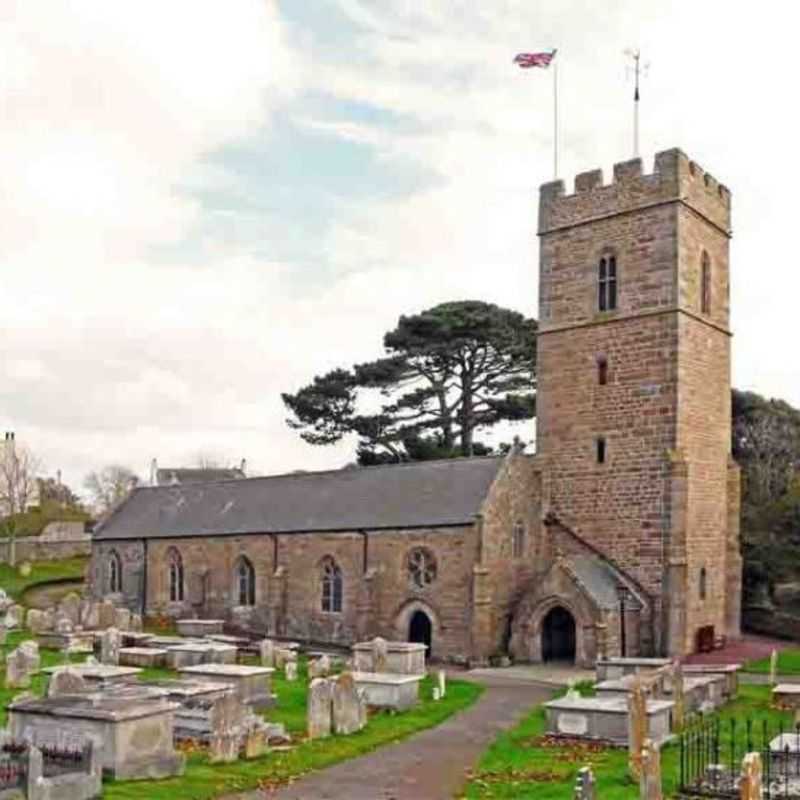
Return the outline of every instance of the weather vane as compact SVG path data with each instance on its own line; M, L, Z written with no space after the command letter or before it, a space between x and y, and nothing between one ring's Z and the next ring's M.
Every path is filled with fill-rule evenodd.
M626 67L626 76L633 74L635 86L634 95L633 136L633 152L634 158L639 157L639 112L640 90L640 79L648 74L649 67L649 63L642 64L641 59L641 54L639 49L628 48L623 52L634 64Z

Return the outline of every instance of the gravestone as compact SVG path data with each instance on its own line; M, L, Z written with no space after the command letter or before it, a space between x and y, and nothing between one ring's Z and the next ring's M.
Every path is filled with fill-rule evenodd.
M65 694L73 694L83 692L87 690L86 682L79 672L68 667L52 673L47 686L46 697L54 697Z
M0 613L4 613L9 606L13 604L13 600L8 596L4 589L0 588Z
M352 674L348 672L344 672L333 681L332 700L332 719L334 732L338 734L352 734L362 729L364 715L361 706L363 702L357 690Z
M8 629L2 624L0 624L0 645L4 646L6 644Z
M323 655L309 663L308 671L310 680L311 679L319 677L321 678L328 677L331 670L330 658L326 655Z
M285 678L288 682L293 682L297 680L298 672L298 665L296 661L287 661L284 666Z
M119 632L115 627L110 627L101 633L101 650L100 659L101 663L111 665L119 665L119 652L121 645L121 637Z
M661 773L660 752L658 748L650 739L646 739L642 748L641 757L640 800L662 800L662 790Z
M81 604L81 599L77 593L72 592L63 597L58 607L60 613L64 616L69 619L73 626L81 624L80 616Z
M777 683L777 676L778 654L774 648L771 653L770 659L769 676L769 685L774 687Z
M297 653L295 650L287 648L274 648L274 663L276 669L283 669L288 662L297 661Z
M756 752L751 752L744 756L742 763L742 767L740 785L740 800L762 800L763 796L762 775L762 763L760 754Z
M7 608L4 621L4 626L7 628L17 628L22 626L24 615L24 609L20 606L16 604L13 604Z
M70 618L66 615L62 615L57 618L54 628L55 632L59 634L71 634L74 630L74 625Z
M142 632L143 628L143 624L142 615L133 613L135 614L131 614L129 627L128 630L134 632Z
M605 660L608 656L608 629L606 624L600 623L595 624L596 651L597 655L597 660Z
M30 609L27 614L27 620L26 618L27 628L34 634L38 634L50 629L52 625L52 618L48 620L46 612L36 609Z
M637 678L627 698L628 721L629 771L635 782L639 782L642 774L642 752L648 729L647 718L646 693L641 683Z
M86 629L93 630L100 627L100 604L99 602L88 599L81 602L80 613L80 624Z
M331 734L332 722L332 705L333 691L332 682L324 678L316 678L309 684L307 707L307 728L308 736L310 740L327 737Z
M6 662L5 686L8 688L29 688L32 671L30 661L26 656L18 647L7 655Z
M273 667L275 659L275 646L273 640L266 638L259 642L259 656L261 665L267 667Z
M127 608L121 607L115 609L114 622L114 627L122 631L129 630L131 625L131 613Z
M438 670L437 675L437 680L440 698L443 699L446 695L446 674L444 670Z
M229 692L214 700L210 715L211 734L209 746L209 759L211 763L225 763L238 760L241 739L243 734L242 727L245 715L244 707L239 697L234 692Z
M372 641L372 672L380 673L386 671L388 666L388 645L385 639L376 636Z
M38 642L31 640L26 640L19 645L18 650L23 653L29 664L29 667L32 672L38 672L41 667L41 661Z
M245 732L244 741L244 757L248 759L260 757L267 751L268 747L266 725L250 725Z
M595 778L591 768L587 766L580 769L577 776L574 794L574 800L596 800Z
M97 610L98 614L98 628L104 630L115 625L115 607L112 601L106 599L100 603Z

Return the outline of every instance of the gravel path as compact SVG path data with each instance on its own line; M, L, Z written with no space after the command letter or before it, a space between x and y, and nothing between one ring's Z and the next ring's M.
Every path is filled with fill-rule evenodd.
M513 726L536 705L548 699L553 694L553 687L498 679L488 684L485 692L474 705L437 726L395 744L384 746L373 752L307 775L293 784L271 793L258 791L227 798L227 800L452 800L463 788L468 771L473 768L482 753L500 731Z

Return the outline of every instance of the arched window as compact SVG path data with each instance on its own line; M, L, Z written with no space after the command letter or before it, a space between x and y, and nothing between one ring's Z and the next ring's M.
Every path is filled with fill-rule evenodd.
M517 521L514 526L512 540L512 556L515 558L523 557L525 545L525 525L521 521Z
M338 613L342 611L343 583L341 570L332 557L326 557L321 564L322 576L322 586L321 607L323 612Z
M431 552L424 548L414 548L409 553L407 557L407 567L409 579L413 587L419 589L425 589L436 580L437 572L437 567L435 558Z
M107 564L107 578L108 592L113 594L122 592L122 565L120 557L116 551L112 550L109 554Z
M183 602L184 598L184 571L182 558L179 552L176 548L170 548L167 558L168 562L169 594L170 602Z
M236 561L235 576L235 584L237 604L240 606L251 606L255 605L255 572L252 564L246 557L242 556Z
M708 314L711 312L711 263L707 252L703 251L701 262L701 313Z
M617 268L615 256L605 256L600 259L598 270L598 308L600 312L615 310L617 307Z
M598 380L598 384L602 386L606 385L608 380L608 364L607 360L603 355L597 359Z
M699 595L700 599L705 600L707 593L707 572L705 567L702 567L700 571L699 580Z

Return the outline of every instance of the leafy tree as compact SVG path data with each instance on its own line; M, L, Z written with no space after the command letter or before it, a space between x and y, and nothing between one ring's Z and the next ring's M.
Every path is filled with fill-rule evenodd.
M125 498L132 488L138 483L139 479L133 471L127 467L120 465L109 465L100 470L89 473L84 480L84 487L88 492L98 513L106 513L115 507L121 500Z
M282 399L292 415L286 422L309 443L321 445L335 443L350 433L357 435L359 464L447 457L488 452L487 446L476 440L476 433L502 422L530 419L535 415L535 341L537 322L519 313L480 301L461 301L442 304L421 313L400 317L397 327L383 335L384 357L347 369L339 368L316 378L296 393L282 393ZM370 408L369 401L378 398L377 409Z

